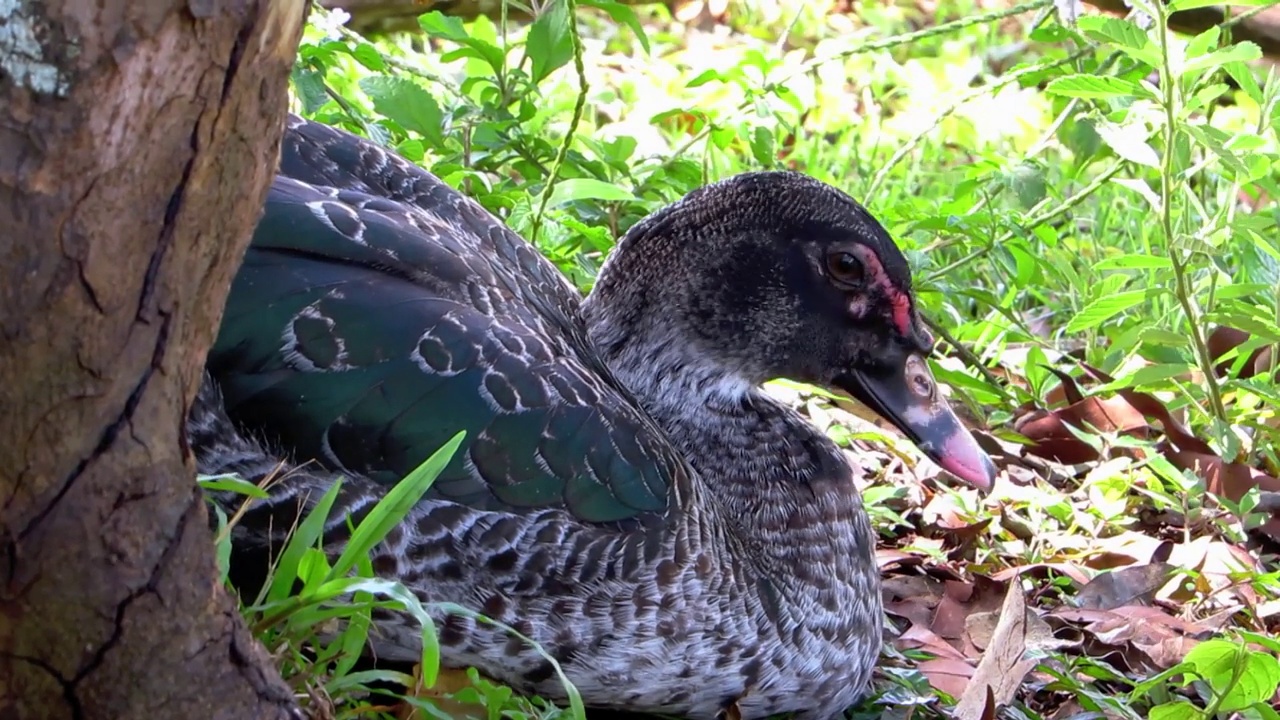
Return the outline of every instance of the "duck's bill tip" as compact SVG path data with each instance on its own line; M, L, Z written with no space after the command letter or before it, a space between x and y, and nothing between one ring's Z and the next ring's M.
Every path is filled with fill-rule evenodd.
M937 391L936 384L923 357L914 353L907 356L900 370L869 372L863 369L854 369L837 379L836 384L896 426L939 466L966 482L982 490L991 489L998 471L991 459Z

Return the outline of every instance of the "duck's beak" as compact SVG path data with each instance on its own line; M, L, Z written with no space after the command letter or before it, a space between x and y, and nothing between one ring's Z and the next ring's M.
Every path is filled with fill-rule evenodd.
M936 383L923 356L917 353L910 353L902 365L883 370L852 369L836 379L835 384L897 427L923 451L943 468L965 481L982 490L990 489L996 474L996 469L991 459L961 423L946 401L937 391Z

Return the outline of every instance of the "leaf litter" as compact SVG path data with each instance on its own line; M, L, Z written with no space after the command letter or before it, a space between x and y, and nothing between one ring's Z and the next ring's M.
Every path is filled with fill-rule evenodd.
M931 701L922 694L943 693L956 703L949 715L964 720L999 717L1014 702L1047 717L1137 717L1124 700L1136 683L1182 667L1192 649L1233 629L1272 635L1280 630L1280 602L1259 591L1254 581L1276 573L1276 552L1280 545L1280 482L1270 469L1219 455L1158 396L1126 388L1107 389L1116 379L1078 360L1074 372L1048 367L1060 382L1043 407L1024 406L1013 420L1014 435L974 428L975 435L1001 468L1001 477L987 497L937 481L944 471L926 459L919 459L887 425L852 402L814 399L789 387L769 390L799 408L821 427L848 427L849 460L873 478L868 488L888 486L896 490L872 510L892 518L898 527L884 528L877 557L884 580L885 609L893 629L881 678L901 685L904 672L924 678L914 703L903 704L901 686L881 698L895 707L886 717L909 717ZM1271 372L1273 347L1250 347L1248 333L1220 328L1210 336L1220 376L1252 377ZM1160 487L1162 475L1176 474L1192 485L1181 508L1159 500L1179 494ZM1226 531L1234 522L1248 531L1235 535ZM1241 359L1232 350L1243 345L1250 352ZM1117 491L1115 477L1131 485Z

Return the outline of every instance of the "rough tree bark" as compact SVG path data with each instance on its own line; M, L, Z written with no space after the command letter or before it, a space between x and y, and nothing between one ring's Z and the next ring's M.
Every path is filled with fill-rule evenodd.
M251 639L216 577L210 531L181 428L234 273L258 217L274 170L286 105L286 82L300 36L306 0L0 0L0 408L0 718L283 718L297 714L291 695L261 648Z

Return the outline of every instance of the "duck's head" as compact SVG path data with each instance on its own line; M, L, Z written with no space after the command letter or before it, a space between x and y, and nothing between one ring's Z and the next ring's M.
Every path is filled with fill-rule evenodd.
M987 489L995 476L995 467L943 398L925 360L934 343L917 312L908 263L883 227L858 203L840 191L804 175L787 172L746 173L699 189L644 219L628 232L603 268L586 308L594 339L615 357L623 344L660 353L681 344L689 356L751 386L780 376L848 393L896 426L942 467L975 486Z

